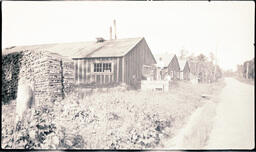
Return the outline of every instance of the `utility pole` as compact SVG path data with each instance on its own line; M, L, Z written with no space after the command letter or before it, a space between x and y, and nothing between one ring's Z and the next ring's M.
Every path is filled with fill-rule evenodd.
M114 33L115 41L117 39L116 28L116 22L115 18L113 22L114 26Z
M215 60L214 73L214 80L217 80L217 75L216 77L217 73L217 66L218 62L217 55L218 46L218 42L217 41L215 52Z
M249 62L247 62L246 65L246 78L249 79Z

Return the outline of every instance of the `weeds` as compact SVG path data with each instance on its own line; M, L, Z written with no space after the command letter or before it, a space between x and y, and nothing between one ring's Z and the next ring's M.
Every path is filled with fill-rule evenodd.
M164 140L168 138L172 138L176 133L177 129L182 127L186 120L193 111L204 104L200 99L200 94L205 93L211 93L215 90L220 88L214 84L199 85L195 87L195 85L179 82L176 87L167 92L154 92L126 91L122 88L116 88L90 93L90 95L81 95L81 91L74 92L60 102L50 103L44 103L39 107L30 110L29 112L32 116L32 120L28 115L16 132L18 137L15 140L12 138L14 134L14 127L12 122L14 119L13 110L16 104L2 105L2 148L14 148L14 142L17 148L26 149L139 149L161 147Z

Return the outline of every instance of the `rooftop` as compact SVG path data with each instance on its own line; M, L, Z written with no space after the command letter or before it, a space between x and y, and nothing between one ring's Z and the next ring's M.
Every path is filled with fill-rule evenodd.
M182 59L178 58L178 60L181 71L184 70L185 66L187 62L187 60L186 59Z
M59 54L63 56L74 58L86 58L107 57L118 57L123 56L131 50L137 44L142 40L145 39L140 37L141 38L131 38L112 40L108 40L101 42L94 41L84 42L61 43L47 44L36 45L24 46L18 46L7 48L1 51L3 55L21 51L29 50L34 51L47 51Z
M166 53L168 52L161 54L156 54L155 57L156 60L158 65L165 67L167 67L168 66L175 55L176 54L170 53ZM161 57L161 62L160 60Z

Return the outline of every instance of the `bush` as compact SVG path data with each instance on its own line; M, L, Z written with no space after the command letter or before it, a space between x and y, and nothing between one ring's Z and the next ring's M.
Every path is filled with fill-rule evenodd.
M18 125L17 136L15 142L18 148L35 149L127 149L134 149L164 147L163 141L176 135L177 130L182 127L186 120L194 110L203 105L199 98L202 93L212 93L220 87L213 84L200 84L196 86L184 83L177 83L177 88L172 89L168 92L150 92L128 91L121 91L117 88L110 89L93 92L88 96L86 93L81 96L82 91L78 90L69 94L70 95L60 102L50 103L46 102L39 107L29 110L24 122ZM8 105L3 105L2 136L2 148L14 148L14 139L13 141L14 128L11 124L15 117L13 114L15 103Z

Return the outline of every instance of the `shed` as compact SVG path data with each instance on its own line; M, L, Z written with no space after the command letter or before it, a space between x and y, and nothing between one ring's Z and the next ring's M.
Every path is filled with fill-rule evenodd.
M183 80L189 80L190 78L190 70L188 62L186 59L178 59L179 64L180 68L180 79Z
M99 43L95 43L91 44L93 49L91 49L88 51L78 50L75 56L72 57L75 63L75 71L76 79L75 77L77 83L82 83L86 84L91 83L95 83L100 85L123 82L129 85L138 85L142 78L142 70L144 65L150 66L156 64L155 58L154 57L144 38L127 38L129 39L110 40Z
M167 53L159 54L155 55L157 59L158 67L162 68L162 80L167 73L171 76L172 81L173 80L175 80L179 79L180 75L180 68L177 56L175 54L169 53L165 52Z

